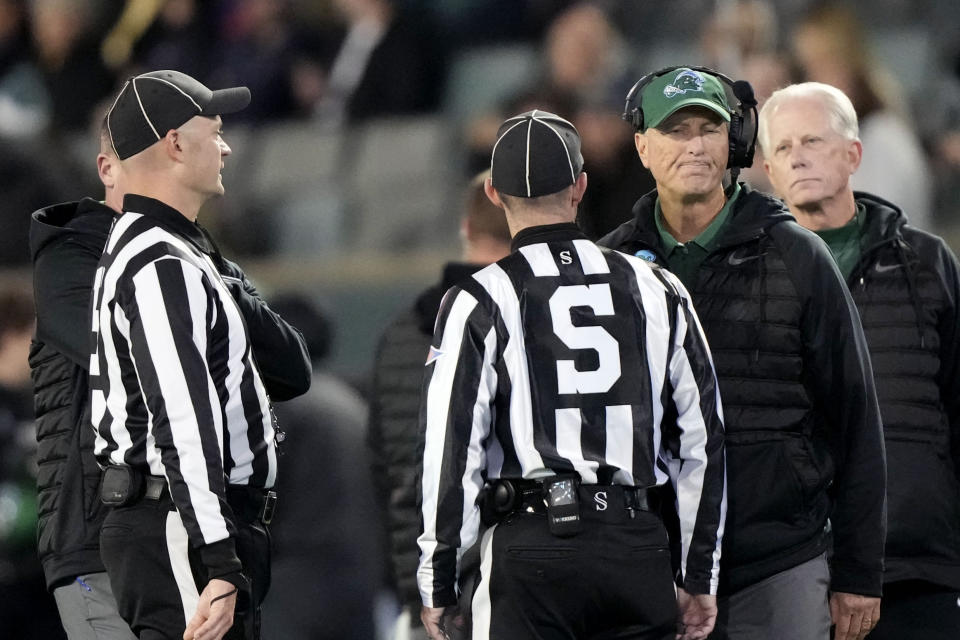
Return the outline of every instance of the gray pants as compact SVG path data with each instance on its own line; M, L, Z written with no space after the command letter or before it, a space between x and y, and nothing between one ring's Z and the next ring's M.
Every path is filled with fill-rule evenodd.
M53 590L62 624L69 640L136 640L128 625L118 614L116 602L106 572L81 575L72 582Z
M718 600L719 613L715 629L709 640L829 640L831 623L828 601L829 579L829 568L824 554Z

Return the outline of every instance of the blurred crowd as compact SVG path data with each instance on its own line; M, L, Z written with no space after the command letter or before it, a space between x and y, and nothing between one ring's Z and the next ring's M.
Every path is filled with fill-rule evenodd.
M792 81L821 80L845 90L857 107L865 151L856 186L911 205L916 225L944 229L960 214L954 195L960 180L960 37L936 24L956 24L960 11L950 0L930 0L905 10L899 3L739 0L681 0L668 12L652 3L556 0L173 0L0 0L0 181L5 195L0 264L21 266L28 259L23 241L29 211L49 202L74 198L98 186L91 162L98 123L123 80L139 72L161 68L181 69L212 87L246 84L253 94L252 106L225 124L236 155L232 193L204 217L235 253L271 257L315 251L318 243L302 243L303 231L314 231L322 248L337 251L380 249L395 252L419 246L444 246L456 233L455 225L443 224L454 193L487 161L496 124L504 115L536 105L569 118L580 128L593 195L582 205L581 221L591 235L598 235L629 215L631 202L650 188L633 150L628 127L619 118L625 92L644 73L676 62L703 64L752 83L761 102L774 89ZM763 188L762 171L752 171L745 177ZM431 238L422 233L422 224L436 225Z
M750 82L760 103L778 87L805 79L830 83L847 93L857 110L865 157L853 184L904 206L912 223L948 237L960 226L960 31L941 26L960 23L960 5L953 0L820 2L813 0L675 0L671 2L524 0L0 0L0 282L14 284L0 303L0 588L0 619L14 638L56 638L55 631L28 626L51 612L31 549L34 510L30 396L26 352L32 325L27 279L27 234L31 212L46 205L102 192L95 167L99 123L124 80L143 71L167 68L187 72L212 88L245 85L253 92L250 108L226 120L224 136L235 152L224 172L227 195L200 216L216 232L229 256L280 263L327 255L402 253L423 249L456 252L462 190L473 174L487 166L498 123L507 115L539 107L574 121L581 134L590 190L580 209L579 224L595 239L629 217L632 203L654 186L636 156L629 126L620 119L625 94L642 75L668 65L698 63ZM277 411L298 427L332 431L304 436L280 464L304 464L299 451L327 451L294 473L309 478L321 466L333 487L320 502L280 508L277 540L298 539L281 524L288 515L324 537L295 545L314 553L311 558L277 554L279 575L305 583L304 567L317 579L304 606L302 590L277 591L271 617L292 624L288 611L328 612L330 637L374 637L374 617L364 626L356 616L376 611L390 585L377 537L356 532L377 527L378 510L359 491L357 504L342 499L366 483L361 432L375 335L368 325L413 301L389 294L376 300L386 306L336 333L351 341L350 389L332 376L302 405ZM302 322L316 332L317 359L331 350L330 322L308 308ZM275 284L317 297L300 283L324 280L294 269L281 270ZM759 189L768 189L760 158L741 177ZM351 591L362 613L336 605L339 595Z

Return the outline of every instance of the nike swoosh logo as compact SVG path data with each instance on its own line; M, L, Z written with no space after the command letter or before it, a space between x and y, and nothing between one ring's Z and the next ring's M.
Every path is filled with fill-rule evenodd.
M903 265L898 263L895 264L883 265L879 263L876 263L874 268L877 273L882 273L902 268Z
M728 259L728 263L733 266L737 266L741 265L746 262L758 259L762 255L756 255L741 257L739 257L735 254L731 254Z

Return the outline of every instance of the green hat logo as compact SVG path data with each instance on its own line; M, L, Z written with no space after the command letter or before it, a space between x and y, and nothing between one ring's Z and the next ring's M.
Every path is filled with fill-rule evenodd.
M719 80L709 73L703 73L690 68L684 67L657 76L644 88L642 98L643 128L657 127L669 116L683 108L692 107L702 107L713 111L726 121L730 122L730 111L724 90Z
M704 81L703 76L697 72L689 69L684 69L675 77L673 81L664 88L663 92L665 97L671 98L677 95L685 94L688 91L692 91L703 92L702 86Z

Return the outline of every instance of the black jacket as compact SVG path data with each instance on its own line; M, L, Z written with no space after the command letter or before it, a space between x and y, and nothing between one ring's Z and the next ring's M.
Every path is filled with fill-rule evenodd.
M34 267L34 291L37 314L37 328L30 355L33 382L39 465L38 481L39 553L49 588L54 588L80 574L104 571L99 555L99 529L105 514L97 493L100 471L93 455L94 434L89 415L87 373L90 358L91 294L96 270L114 217L114 211L91 198L41 209L32 215L29 245ZM308 390L310 382L310 363L302 336L268 308L237 265L222 258L211 242L205 248L218 267L245 318L251 341L267 390L275 400L289 399Z
M960 264L941 238L908 225L905 217L897 207L871 194L855 193L856 201L866 208L865 226L861 238L862 257L852 273L848 284L858 307L869 346L884 427L888 469L888 526L885 582L924 580L956 590L960 588L960 307Z
M419 617L420 597L416 579L418 560L417 538L420 530L420 516L417 506L417 484L418 452L421 447L418 427L421 386L424 366L433 335L434 323L444 293L452 286L480 269L481 265L451 263L445 266L442 280L421 293L413 306L400 313L384 331L375 354L368 434L376 492L386 516L391 564L391 578L403 604L414 607L415 617Z
M721 562L720 593L731 593L819 555L829 548L831 526L833 531L832 590L877 596L881 593L884 534L884 451L879 415L865 339L852 300L824 242L796 223L779 201L743 187L730 218L698 272L690 292L713 354L724 408L728 483L728 507ZM634 218L601 240L601 244L632 254L640 250L652 251L660 265L667 265L654 219L655 192L649 193L634 206Z
M38 503L39 533L38 548L48 587L52 589L80 574L104 571L99 555L99 531L105 511L98 498L99 468L93 456L94 433L91 426L87 398L87 375L90 353L90 298L96 267L114 217L113 210L90 198L34 212L31 220L30 245L34 268L34 292L37 315L36 335L30 351L38 445Z

